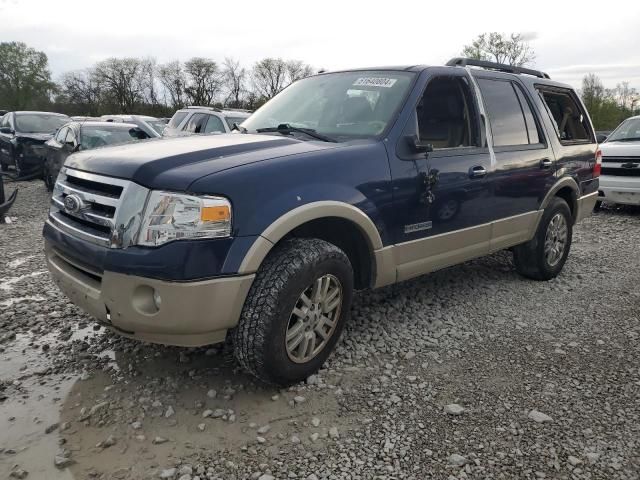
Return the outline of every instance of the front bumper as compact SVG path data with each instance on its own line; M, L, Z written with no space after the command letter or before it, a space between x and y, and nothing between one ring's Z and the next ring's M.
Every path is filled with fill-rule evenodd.
M640 205L640 177L627 177L606 175L600 177L600 183L599 190L601 194L598 199L602 201L621 204L634 205Z
M54 281L60 289L72 302L110 328L127 337L155 343L183 346L200 346L224 341L227 331L237 324L245 300L255 275L232 276L200 281L174 282L107 271L97 272L63 254L45 241L45 250L48 268ZM161 301L158 309L154 300L154 293L160 296Z

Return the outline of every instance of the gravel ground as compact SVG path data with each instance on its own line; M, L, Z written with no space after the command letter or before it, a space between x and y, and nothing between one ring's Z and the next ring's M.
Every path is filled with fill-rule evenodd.
M577 226L570 258L560 278L542 284L516 276L509 253L504 252L382 290L357 294L350 323L336 352L318 375L291 389L279 390L262 386L237 369L228 347L183 349L136 343L98 328L54 288L45 270L40 232L49 200L41 182L22 183L19 199L11 213L15 221L0 229L0 477L44 479L279 479L572 478L601 479L640 478L640 311L639 268L640 210L606 209Z

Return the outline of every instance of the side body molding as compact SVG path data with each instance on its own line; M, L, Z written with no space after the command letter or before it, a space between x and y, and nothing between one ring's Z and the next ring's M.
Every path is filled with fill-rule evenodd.
M379 232L372 220L361 210L347 203L335 201L319 201L309 203L296 208L281 216L265 229L254 243L247 253L240 266L238 274L255 273L264 259L275 244L291 231L303 224L316 219L332 217L340 218L353 222L361 231L367 240L370 251L375 262L374 269L376 287L395 282L395 269L390 270L388 261L390 252L389 248L384 248Z

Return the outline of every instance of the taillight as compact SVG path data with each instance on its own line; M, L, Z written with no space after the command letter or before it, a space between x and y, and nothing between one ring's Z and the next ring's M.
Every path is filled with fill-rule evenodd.
M593 169L593 177L595 178L600 176L601 174L602 162L602 152L599 148L596 150L595 157L595 163Z

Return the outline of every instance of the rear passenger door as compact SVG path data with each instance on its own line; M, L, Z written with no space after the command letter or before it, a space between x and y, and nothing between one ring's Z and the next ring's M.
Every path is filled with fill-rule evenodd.
M528 225L525 217L521 220L525 223L511 217L527 215L534 221L542 197L555 181L555 159L546 139L540 121L540 117L530 97L520 83L508 78L500 78L482 75L477 75L477 80L488 116L496 162L492 185L494 197L493 220L512 220L516 224ZM516 236L519 232L509 227L505 234Z

